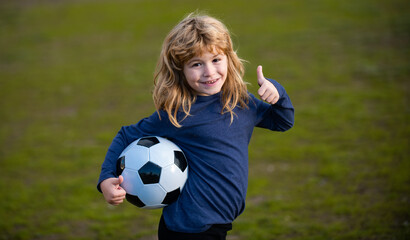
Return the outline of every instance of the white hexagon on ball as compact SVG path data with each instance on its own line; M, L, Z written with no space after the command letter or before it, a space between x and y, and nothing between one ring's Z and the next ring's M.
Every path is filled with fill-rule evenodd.
M164 168L163 167L163 172L161 175L160 181L160 185L168 192L172 191L178 188L182 191L184 185L187 178L187 171L183 172L181 170L178 166L174 165L171 165Z

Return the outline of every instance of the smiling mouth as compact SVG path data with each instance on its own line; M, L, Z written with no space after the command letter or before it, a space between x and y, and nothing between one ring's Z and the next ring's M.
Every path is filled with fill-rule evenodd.
M201 83L206 84L213 84L219 80L217 79L213 80L211 80L203 82Z

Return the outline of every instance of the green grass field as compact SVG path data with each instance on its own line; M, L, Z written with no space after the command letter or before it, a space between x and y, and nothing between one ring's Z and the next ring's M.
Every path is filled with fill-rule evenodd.
M121 126L132 124L154 111L151 95L153 73L162 42L169 30L188 13L199 9L223 20L231 30L238 54L247 61L245 77L251 92L256 92L256 65L264 65L264 74L281 82L291 97L296 110L295 127L286 133L273 133L256 128L250 147L250 176L246 210L234 223L234 228L229 234L229 240L267 239L302 240L382 239L397 240L410 239L410 145L409 68L410 4L403 0L338 0L206 1L1 1L0 7L0 239L156 239L157 225L161 211L140 210L128 203L115 207L109 206L95 188L101 165L110 142Z

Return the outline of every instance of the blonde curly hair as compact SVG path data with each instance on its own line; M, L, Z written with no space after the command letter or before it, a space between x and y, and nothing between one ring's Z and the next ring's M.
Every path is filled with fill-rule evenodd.
M153 99L157 111L163 110L167 112L169 118L172 124L177 127L182 127L177 119L177 115L178 111L183 111L185 116L181 121L189 115L192 104L196 101L195 91L188 85L183 72L183 67L186 62L195 56L201 56L205 51L222 53L227 56L228 66L227 77L222 89L222 109L221 114L230 113L232 123L235 114L233 111L236 105L246 109L248 102L248 96L246 83L243 80L244 71L243 60L239 58L234 50L229 31L221 21L207 15L200 15L195 13L191 13L172 29L165 39L162 48L154 77L154 84Z

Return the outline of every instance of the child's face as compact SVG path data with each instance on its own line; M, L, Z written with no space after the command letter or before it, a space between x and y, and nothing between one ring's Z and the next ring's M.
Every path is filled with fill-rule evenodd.
M227 75L227 57L225 54L214 51L212 52L206 51L200 56L196 56L186 62L184 65L183 71L186 79L190 87L194 89L198 95L208 96L220 92L223 85L226 79Z

